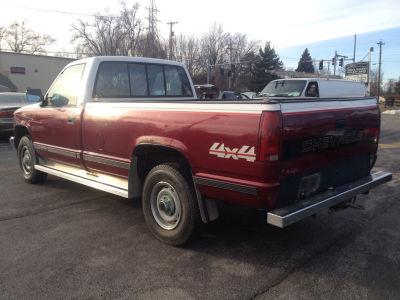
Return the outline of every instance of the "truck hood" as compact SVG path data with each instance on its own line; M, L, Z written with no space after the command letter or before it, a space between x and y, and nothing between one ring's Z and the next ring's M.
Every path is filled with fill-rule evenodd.
M20 107L16 112L16 113L19 112L30 110L39 109L40 107L40 103L33 103L35 104L31 104Z

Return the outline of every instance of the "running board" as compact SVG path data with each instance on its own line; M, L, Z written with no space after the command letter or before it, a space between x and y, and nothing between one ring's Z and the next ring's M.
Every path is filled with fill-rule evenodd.
M284 228L294 223L325 209L329 208L352 198L359 194L364 193L379 185L388 182L393 178L391 173L379 171L368 176L350 183L335 188L326 192L312 196L295 204L277 209L272 211L267 214L267 223L282 228Z
M51 168L40 165L35 165L35 169L61 178L88 186L97 189L126 198L128 198L128 190L118 187L113 186L96 181L87 177L79 176Z

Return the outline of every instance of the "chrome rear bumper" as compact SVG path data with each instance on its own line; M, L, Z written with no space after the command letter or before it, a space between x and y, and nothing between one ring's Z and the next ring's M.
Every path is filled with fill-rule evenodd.
M387 182L392 179L392 173L384 172L379 171L368 176L350 183L334 188L323 193L312 196L295 204L277 209L272 211L267 214L267 223L283 228L325 209L329 208L354 197L359 194L366 192L379 185Z

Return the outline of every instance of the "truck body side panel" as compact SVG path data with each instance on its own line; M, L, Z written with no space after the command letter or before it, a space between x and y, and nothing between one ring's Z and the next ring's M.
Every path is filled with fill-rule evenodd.
M252 104L242 105L243 111L231 111L228 104L208 105L206 110L195 103L182 103L179 110L171 110L171 103L150 103L138 109L135 104L88 103L85 109L82 131L83 149L84 158L88 155L95 157L111 159L121 162L129 162L135 146L143 144L161 145L177 149L188 159L195 177L209 180L206 185L199 185L199 189L205 197L245 205L261 207L270 207L273 203L267 191L271 189L276 193L277 185L276 180L279 176L279 165L272 165L268 171L265 164L257 160L258 146L258 134L262 109L265 105L260 106ZM129 170L85 160L85 164L90 170L104 172L126 177ZM250 195L210 185L217 182L222 182L254 187L258 187L255 195Z

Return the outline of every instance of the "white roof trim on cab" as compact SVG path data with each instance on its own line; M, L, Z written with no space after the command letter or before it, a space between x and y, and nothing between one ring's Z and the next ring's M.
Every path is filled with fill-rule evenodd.
M179 62L161 59L151 58L140 57L120 56L98 56L94 57L91 57L78 60L71 62L68 66L77 64L98 62L99 63L105 61L112 61L127 62L136 63L134 62L143 63L151 63L169 65L181 66L184 67L184 64Z

